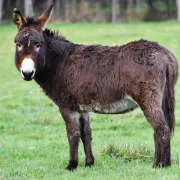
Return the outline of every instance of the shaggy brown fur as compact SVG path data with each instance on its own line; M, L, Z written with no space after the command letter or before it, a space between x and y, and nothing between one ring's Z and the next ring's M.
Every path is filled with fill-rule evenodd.
M92 45L88 46L75 44L42 27L45 23L45 15L49 16L50 10L48 15L47 11L43 17L43 22L39 24L40 18L37 20L29 18L21 21L25 25L18 24L21 28L15 38L15 42L21 44L23 48L22 52L19 52L16 47L16 66L20 71L20 65L24 57L31 57L35 63L36 69L34 78L49 98L53 100L58 107L65 121L70 149L70 160L67 169L72 170L76 168L78 164L78 146L80 137L84 145L84 149L86 157L85 161L87 166L93 165L94 161L91 145L91 130L89 122L89 112L93 112L110 114L119 113L124 113L132 110L139 106L142 110L148 121L154 130L155 152L154 167L162 167L171 165L170 154L170 134L173 133L175 125L174 108L174 89L178 76L178 64L176 59L171 52L157 43L144 40L135 41L125 45L112 47L97 45ZM33 50L37 43L41 45L38 53Z

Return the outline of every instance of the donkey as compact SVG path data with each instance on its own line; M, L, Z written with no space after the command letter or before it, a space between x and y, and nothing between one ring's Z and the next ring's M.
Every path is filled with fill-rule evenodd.
M175 126L174 107L175 102L174 95L174 90L178 75L178 62L171 52L157 43L144 40L135 41L124 45L118 46L85 45L72 43L56 33L46 28L53 6L52 4L42 15L35 19L30 17L26 18L22 16L21 12L15 8L13 12L13 20L18 30L15 40L16 45L15 64L24 80L29 81L33 79L38 83L48 97L57 105L62 116L65 122L69 144L70 158L66 169L73 170L78 166L78 149L79 139L83 142L85 154L85 166L91 166L94 162L94 158L91 145L91 133L89 112L108 114L116 114L125 113L133 110L138 107L140 107L148 121L154 130L155 151L153 167L166 167L171 165L170 144L170 138L174 131Z

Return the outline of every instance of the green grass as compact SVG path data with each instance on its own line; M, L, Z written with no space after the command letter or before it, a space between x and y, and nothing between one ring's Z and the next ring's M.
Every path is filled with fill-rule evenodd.
M123 115L100 115L92 114L91 124L93 132L93 150L95 157L95 165L91 168L84 168L84 155L82 145L80 142L79 155L79 164L78 169L73 172L68 172L64 169L67 164L69 156L65 127L64 123L58 111L52 104L35 82L27 82L23 81L14 64L14 51L15 47L13 41L16 31L15 26L11 25L0 26L0 126L0 179L15 180L28 179L32 180L37 179L56 180L63 179L94 179L98 180L111 179L169 179L180 179L180 145L179 141L180 133L180 79L176 87L176 116L177 124L175 134L172 140L172 167L167 169L153 169L152 165L154 149L153 131L145 119L142 113L139 109L131 113ZM179 37L180 29L180 24L176 22L168 22L164 23L144 23L122 24L115 25L109 24L50 24L49 27L57 30L68 39L76 43L112 45L118 45L142 38L158 42L172 51L179 60L180 58L180 41Z

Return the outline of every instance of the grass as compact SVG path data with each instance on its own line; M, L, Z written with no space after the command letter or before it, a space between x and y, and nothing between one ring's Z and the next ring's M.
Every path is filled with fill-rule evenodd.
M5 26L0 26L0 126L0 179L6 180L37 179L53 180L66 179L97 179L101 180L110 179L173 179L180 179L180 145L179 141L180 133L180 79L176 87L176 131L171 143L172 147L172 167L167 169L153 169L152 165L154 149L153 131L145 119L142 113L139 109L131 113L123 115L100 115L92 114L91 124L93 131L93 149L95 157L95 165L91 168L84 168L84 155L82 145L80 142L79 155L79 164L78 169L73 172L68 172L64 169L68 161L68 144L66 136L65 126L61 116L56 108L52 104L35 82L24 82L14 65L14 45L13 40L16 33L16 28L12 25ZM47 27L58 30L70 40L76 43L91 44L116 45L127 43L141 38L156 41L168 48L180 59L180 42L179 38L180 26L178 22L167 22L165 23L148 23L116 24L51 24Z

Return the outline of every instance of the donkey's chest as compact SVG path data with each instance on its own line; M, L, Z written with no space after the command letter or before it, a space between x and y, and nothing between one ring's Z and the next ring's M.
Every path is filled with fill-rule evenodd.
M79 107L80 111L91 112L99 113L104 114L119 114L128 112L133 110L138 107L138 104L134 101L133 101L131 97L127 96L121 100L113 102L114 103L99 104L101 103L95 102L95 101L90 104L86 105L84 104L80 104Z

